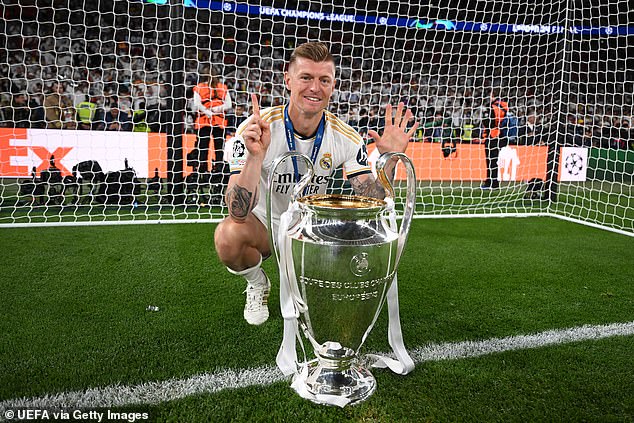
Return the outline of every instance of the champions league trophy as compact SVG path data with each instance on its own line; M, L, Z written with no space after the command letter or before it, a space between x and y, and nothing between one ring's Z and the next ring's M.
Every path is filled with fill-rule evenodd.
M280 297L284 328L284 338L276 361L284 374L293 376L292 387L299 395L316 403L341 406L366 400L376 390L376 381L370 371L362 366L357 353L374 325L386 300L388 304L389 322L388 337L397 360L370 354L374 367L388 367L400 374L406 374L415 367L403 344L399 319L396 271L407 237L415 205L415 173L411 160L404 153L386 153L377 160L378 178L386 192L385 200L353 195L323 194L300 196L315 174L311 160L301 153L289 152L275 161L270 173L267 209L270 241L278 261L280 273ZM271 220L271 201L274 177L278 166L290 157L306 161L307 172L295 186L288 210L281 215L279 229L275 236ZM397 232L394 190L385 173L385 165L390 161L396 162L400 159L407 169L407 198L400 228ZM297 359L296 339L306 355L299 331L300 327L317 358L300 364Z

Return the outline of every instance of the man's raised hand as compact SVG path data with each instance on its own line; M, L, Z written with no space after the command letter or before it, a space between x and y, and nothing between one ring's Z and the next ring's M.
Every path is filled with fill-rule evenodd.
M395 116L392 116L393 108L391 104L386 105L385 118L385 125L382 137L376 131L370 130L368 133L375 141L380 153L393 152L405 152L409 141L414 135L419 125L416 121L408 131L407 127L413 115L409 108L402 114L405 107L403 102L398 104Z
M271 140L270 124L261 118L258 99L256 94L251 94L253 109L253 113L242 135L247 149L251 155L263 159L270 144Z

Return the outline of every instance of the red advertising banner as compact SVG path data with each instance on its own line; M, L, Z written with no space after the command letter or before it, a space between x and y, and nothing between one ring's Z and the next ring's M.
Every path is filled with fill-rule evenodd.
M418 180L445 181L483 181L486 177L485 148L483 144L457 144L455 153L446 158L443 156L441 145L436 143L409 143L406 153L413 161ZM546 179L547 146L507 146L500 151L500 180L513 181L528 180L532 178ZM404 168L400 165L396 177L396 179L406 179ZM378 153L373 154L375 147L372 143L368 148L368 152L371 158L378 157Z
M70 173L74 165L82 161L93 160L98 162L104 171L114 171L123 169L125 159L141 178L154 176L154 170L158 169L161 177L167 177L167 135L160 133L146 133L103 131L90 131L0 128L0 177L29 177L34 166L39 175L39 171L49 168L51 156L64 176ZM418 180L443 181L480 181L486 178L485 149L484 144L457 144L455 153L444 158L441 145L436 143L410 143L406 152L413 162ZM499 172L501 181L524 181L534 178L546 179L547 146L508 146L501 149L499 159ZM561 160L562 180L585 180L585 163L588 153L582 148L563 148ZM195 134L185 134L183 138L183 158L194 148L196 140ZM368 149L371 162L378 157L374 144L369 144ZM400 166L396 178L405 179L405 170ZM185 174L191 173L191 167L184 166ZM210 161L213 156L213 148L210 152Z
M0 177L29 177L34 166L37 173L48 168L52 157L64 176L70 174L74 165L82 161L93 160L97 161L105 172L123 169L126 158L130 167L134 168L139 177L153 176L155 168L159 169L159 174L165 178L167 174L167 134L105 131L90 131L0 128ZM183 158L195 147L195 135L188 134L183 136Z

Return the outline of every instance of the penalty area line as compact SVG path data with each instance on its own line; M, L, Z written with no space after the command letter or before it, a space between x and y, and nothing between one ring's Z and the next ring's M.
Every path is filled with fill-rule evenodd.
M184 379L173 379L128 386L119 384L98 388L44 395L40 397L5 400L0 402L0 421L4 421L5 411L13 409L71 409L106 408L157 404L199 394L213 393L229 389L236 389L254 386L266 386L288 379L273 365L249 369L225 370L197 375ZM634 321L623 323L616 323L604 325L586 325L579 327L546 331L534 334L513 336L477 341L466 341L454 343L432 344L411 350L410 353L415 363L430 361L452 360L476 357L502 352L536 348L611 337L634 335Z

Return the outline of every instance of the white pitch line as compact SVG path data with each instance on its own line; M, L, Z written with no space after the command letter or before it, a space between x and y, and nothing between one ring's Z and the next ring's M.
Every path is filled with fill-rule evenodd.
M430 345L418 348L410 352L415 362L434 361L475 357L499 352L537 348L552 345L570 343L579 341L592 340L615 336L625 336L634 334L634 321L625 323L615 323L607 325L586 325L579 327L557 330L551 330L535 334L513 336L502 338L493 338L481 341L467 341L454 343Z
M205 373L185 379L175 379L159 382L152 382L130 386L116 384L101 388L92 388L81 391L67 392L32 398L19 398L0 402L0 421L4 420L5 410L18 409L30 409L67 410L93 408L106 408L156 404L198 394L218 392L227 389L235 389L253 386L266 386L287 379L276 367L266 366L252 369L224 370L214 373ZM569 329L551 330L535 334L514 336L477 341L467 341L455 343L433 344L415 349L410 352L415 363L476 357L501 352L535 348L619 336L634 335L634 321L604 325L586 325Z

